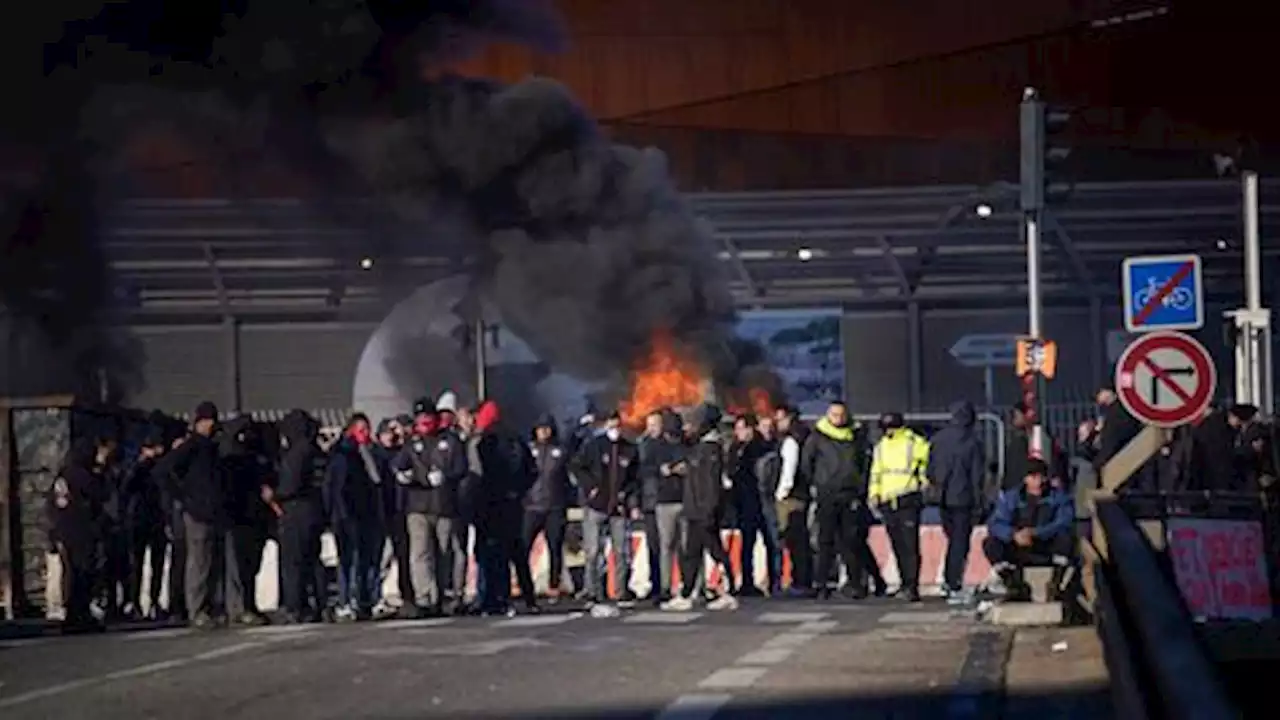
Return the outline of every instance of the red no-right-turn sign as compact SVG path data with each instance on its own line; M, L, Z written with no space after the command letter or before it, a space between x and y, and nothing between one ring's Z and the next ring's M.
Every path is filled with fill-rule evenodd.
M1213 360L1203 345L1185 334L1174 332L1157 332L1142 336L1129 345L1119 359L1116 372L1116 388L1119 399L1133 416L1146 424L1170 428L1186 424L1202 416L1212 399L1216 383L1216 375Z

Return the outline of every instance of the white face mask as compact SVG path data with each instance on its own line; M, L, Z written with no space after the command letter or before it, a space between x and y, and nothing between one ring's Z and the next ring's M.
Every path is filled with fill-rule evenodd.
M610 441L617 441L620 436L620 430L616 428L611 428L606 431L606 435Z

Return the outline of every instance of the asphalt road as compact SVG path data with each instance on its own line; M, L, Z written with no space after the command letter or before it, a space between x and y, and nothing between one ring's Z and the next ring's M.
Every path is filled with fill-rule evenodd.
M29 718L306 718L310 720L460 718L834 718L986 717L1008 647L1008 637L934 604L910 607L888 600L863 603L749 602L733 612L662 613L644 608L611 619L565 610L514 619L472 618L234 629L198 633L184 628L0 641L0 717L10 720Z

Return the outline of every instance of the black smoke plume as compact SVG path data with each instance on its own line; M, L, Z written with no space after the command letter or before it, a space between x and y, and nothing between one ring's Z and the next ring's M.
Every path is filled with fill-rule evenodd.
M342 211L340 203L322 203L348 223L362 226L400 249L466 258L479 288L497 301L507 322L551 362L590 379L620 379L659 329L669 332L682 349L704 362L725 385L736 382L739 362L730 338L734 313L709 231L700 225L670 181L662 153L612 145L560 83L536 78L506 87L489 82L441 76L436 69L493 39L523 42L547 50L564 44L564 30L548 2L509 0L367 0L210 0L107 2L70 2L77 16L44 20L37 37L59 37L38 80L63 117L78 117L77 134L99 148L120 148L128 134L154 127L205 149L205 172L214 191L252 187L253 167L268 163L289 166L316 180L316 196L371 194L380 204L373 216ZM67 162L79 171L119 172L123 161L112 153L84 152ZM70 233L85 258L98 257L95 232ZM394 377L404 395L421 393L423 379L412 371ZM87 286L101 300L108 281L100 273ZM90 196L92 173L87 181L73 195ZM431 234L436 224L447 223L450 233ZM396 353L415 358L414 347Z

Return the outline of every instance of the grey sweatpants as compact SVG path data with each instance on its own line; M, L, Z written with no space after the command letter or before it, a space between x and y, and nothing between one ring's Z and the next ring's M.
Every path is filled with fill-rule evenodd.
M684 549L684 533L681 515L683 508L682 503L662 503L655 506L655 514L658 532L659 548L660 587L653 589L665 596L670 594L674 563L673 558L682 557Z
M406 518L409 543L410 574L414 595L414 603L420 607L439 606L443 601L442 585L449 584L457 597L461 598L465 592L467 561L465 542L467 525L456 519L418 513L409 513Z

